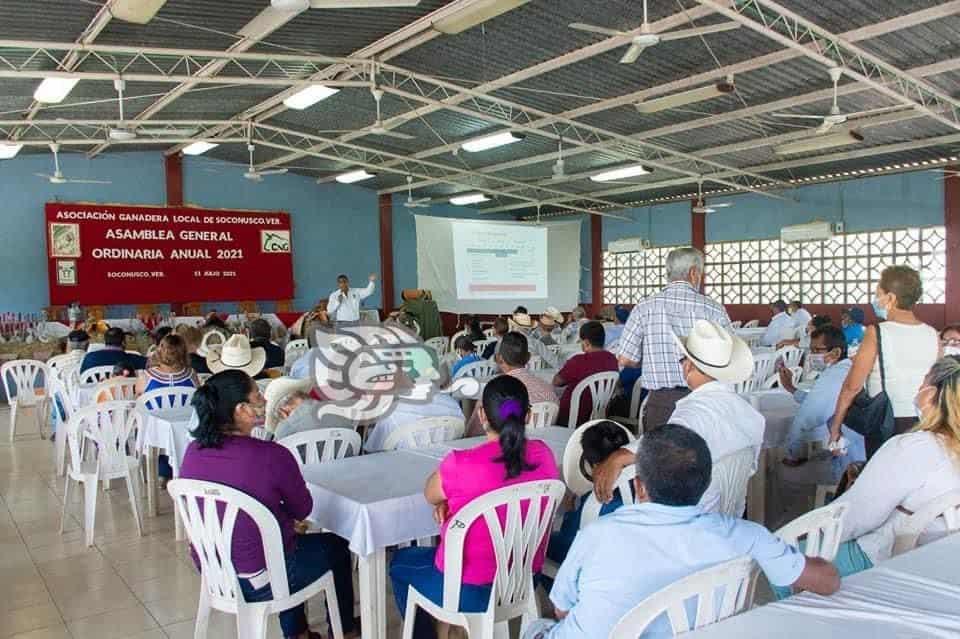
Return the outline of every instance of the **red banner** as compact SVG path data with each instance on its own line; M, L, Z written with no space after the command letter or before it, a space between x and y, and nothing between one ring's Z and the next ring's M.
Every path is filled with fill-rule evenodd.
M291 235L289 217L286 213L214 210L189 208L59 203L46 203L48 271L51 304L62 305L75 301L87 305L290 299L294 296Z

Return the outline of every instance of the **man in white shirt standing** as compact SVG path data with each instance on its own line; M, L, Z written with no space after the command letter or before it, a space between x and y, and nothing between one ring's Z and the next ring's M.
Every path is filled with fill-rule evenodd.
M771 308L773 316L760 341L761 345L772 347L784 340L790 339L794 338L796 333L794 321L787 313L787 306L783 300L777 300L771 304Z
M356 322L360 320L360 303L374 292L376 275L372 273L369 277L369 283L366 288L358 290L350 288L349 279L346 275L342 274L337 277L337 289L330 294L328 299L327 312L330 319L335 322Z
M682 358L680 364L685 383L691 390L690 394L678 401L668 423L687 427L697 433L706 441L713 459L718 463L727 455L748 447L753 449L753 475L762 449L765 426L765 418L734 390L732 385L750 377L753 372L753 356L746 342L727 331L719 323L697 320L687 338L676 338ZM623 467L634 462L636 448L634 444L613 454L598 468L594 470L594 486L598 498L607 503L612 496L613 484ZM698 504L706 512L717 512L721 508L721 496L718 485L711 484ZM737 515L743 510L745 504L737 504ZM662 424L650 424L655 429Z

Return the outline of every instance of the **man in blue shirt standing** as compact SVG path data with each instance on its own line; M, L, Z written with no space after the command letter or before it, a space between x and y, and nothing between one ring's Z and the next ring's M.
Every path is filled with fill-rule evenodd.
M605 639L620 618L649 596L687 576L726 561L747 555L755 559L771 583L828 595L838 590L841 581L833 565L819 558L806 558L798 549L783 542L759 524L715 513L707 515L696 505L711 481L711 455L704 439L688 428L669 424L644 434L636 458L637 475L635 482L637 504L622 507L580 531L556 577L549 599L555 604L557 621L543 620L532 623L525 635L528 639ZM661 616L642 633L643 637L673 637L667 618ZM695 604L688 607L688 615L695 618Z
M853 362L847 357L847 344L843 330L833 326L825 326L812 332L809 357L809 369L819 374L810 390L798 390L794 384L789 369L784 368L779 371L781 389L793 394L800 406L788 433L786 447L786 456L783 461L784 465L795 466L806 461L806 450L808 441L826 440L828 433L828 423L835 411L838 396ZM863 436L843 426L842 433L849 443L847 455L834 458L834 479L838 478L848 463L866 460Z
M146 359L140 355L125 353L125 335L123 330L117 327L111 327L104 334L104 348L93 351L88 351L81 362L80 373L90 368L102 366L113 366L124 360L130 363L136 371L146 368Z

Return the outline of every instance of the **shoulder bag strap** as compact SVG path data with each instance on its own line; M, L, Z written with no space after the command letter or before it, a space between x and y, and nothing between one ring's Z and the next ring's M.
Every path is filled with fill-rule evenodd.
M885 391L885 370L883 353L882 332L882 322L879 322L876 327L877 329L877 339L878 357L881 380L881 388L884 393Z

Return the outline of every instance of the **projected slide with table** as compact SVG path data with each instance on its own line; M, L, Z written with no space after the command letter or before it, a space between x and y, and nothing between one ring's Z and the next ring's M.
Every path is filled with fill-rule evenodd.
M546 298L548 294L547 269L547 229L543 227L526 227L518 225L501 225L481 222L457 221L452 224L454 248L457 296L463 300L502 299L537 299Z

